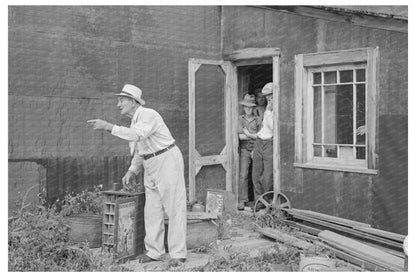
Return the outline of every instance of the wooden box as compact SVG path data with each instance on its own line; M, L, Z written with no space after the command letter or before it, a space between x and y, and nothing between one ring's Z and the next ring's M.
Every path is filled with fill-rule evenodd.
M206 213L213 213L221 216L227 213L231 213L236 211L237 204L235 194L230 191L221 190L213 189L207 189L206 204Z
M102 191L105 198L103 210L102 246L105 249L115 254L117 259L131 258L143 253L144 249L144 238L145 234L144 221L144 206L145 198L144 193L128 193L116 191Z

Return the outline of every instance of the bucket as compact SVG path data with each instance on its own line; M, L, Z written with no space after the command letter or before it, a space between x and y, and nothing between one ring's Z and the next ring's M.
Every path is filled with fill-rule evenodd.
M324 271L329 271L335 267L335 262L332 260L328 258L324 257L309 257L301 256L301 257L299 265L299 271L305 272Z
M102 239L102 215L97 215L81 214L79 215L74 215L66 217L67 222L70 228L69 232L69 236L74 243L88 242L90 248L94 248L101 247Z

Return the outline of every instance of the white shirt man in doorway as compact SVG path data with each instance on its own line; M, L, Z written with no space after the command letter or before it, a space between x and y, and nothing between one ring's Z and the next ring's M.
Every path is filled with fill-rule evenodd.
M260 130L257 134L257 138L254 145L253 154L252 178L254 189L254 195L255 201L263 194L273 190L273 83L270 82L265 85L262 90L262 94L266 97L268 103L264 113L263 119Z
M133 156L130 167L122 180L123 185L129 184L135 175L139 173L143 164L144 172L144 183L146 199L145 206L145 247L148 252L140 257L141 262L148 262L161 259L165 253L164 240L164 211L169 219L168 240L169 253L171 257L171 263L183 263L187 257L186 238L187 223L186 202L186 192L184 176L184 164L182 154L175 142L170 132L159 113L152 109L144 108L145 101L141 98L142 92L138 87L126 84L123 88L121 93L115 94L119 97L117 105L121 114L131 118L130 128L115 125L100 119L88 120L95 130L107 130L113 135L123 139L129 141L130 151Z

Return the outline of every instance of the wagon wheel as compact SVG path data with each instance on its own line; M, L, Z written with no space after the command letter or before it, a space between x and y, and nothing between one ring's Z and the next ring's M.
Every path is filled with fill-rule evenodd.
M265 193L258 198L253 208L255 216L256 215L261 211L268 212L272 212L273 208L282 209L288 208L290 210L291 206L289 199L282 193L278 192L277 195L276 203L275 207L273 207L273 203L274 191L270 191Z

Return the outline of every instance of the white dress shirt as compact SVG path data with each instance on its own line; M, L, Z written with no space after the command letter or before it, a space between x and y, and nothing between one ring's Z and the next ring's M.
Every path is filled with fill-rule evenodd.
M262 127L258 133L257 134L258 137L263 140L269 139L273 137L273 111L267 110L266 108L266 110L264 113Z
M129 141L130 151L133 157L129 170L130 170L137 174L140 170L143 159L141 156L154 153L163 149L169 146L175 142L170 132L159 113L152 109L146 108L140 106L133 115L130 128L114 125L112 129L111 134L126 140Z

